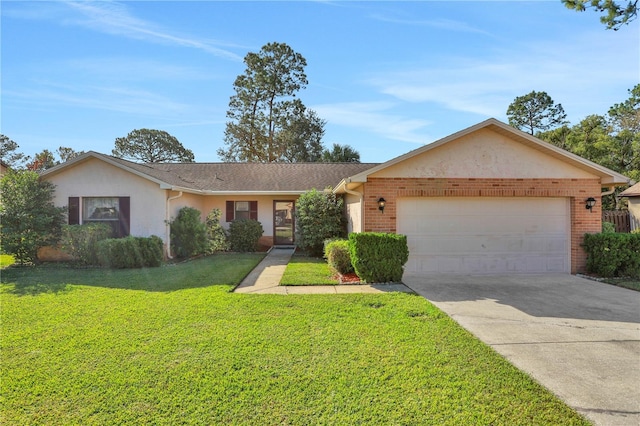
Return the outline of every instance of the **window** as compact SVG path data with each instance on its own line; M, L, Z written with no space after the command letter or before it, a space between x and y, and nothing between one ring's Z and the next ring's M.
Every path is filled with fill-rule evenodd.
M107 224L112 228L112 237L121 237L128 236L130 231L130 197L69 197L68 204L68 223L71 225L93 223L103 223Z
M226 201L226 222L230 222L237 219L250 219L257 220L258 217L257 212L257 201Z
M102 197L98 198L88 197L83 199L83 223L90 222L115 221L119 220L119 198L110 198Z
M249 202L247 201L238 201L236 202L235 203L235 212L234 219L249 219Z

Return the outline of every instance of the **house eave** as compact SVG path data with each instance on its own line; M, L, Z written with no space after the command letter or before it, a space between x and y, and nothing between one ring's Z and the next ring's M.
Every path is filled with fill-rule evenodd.
M252 195L267 196L271 195L280 196L289 195L298 196L308 191L305 190L281 191L272 191L250 190L241 191L235 190L227 190L223 191L211 190L203 190L201 193L204 195L226 195L224 196L231 195L248 195L246 196Z
M89 151L64 163L58 165L44 171L40 176L45 177L56 174L74 165L87 161L92 158L98 159L106 163L137 176L147 180L158 184L161 188L166 189L172 187L170 184L161 180L117 162L105 155L93 151Z
M502 122L494 118L490 118L480 123L404 154L349 178L349 182L366 182L368 176L411 158L484 128L488 129L511 138L531 148L545 153L594 175L600 177L602 187L621 186L629 184L631 179L621 174L592 162L572 153L562 149Z

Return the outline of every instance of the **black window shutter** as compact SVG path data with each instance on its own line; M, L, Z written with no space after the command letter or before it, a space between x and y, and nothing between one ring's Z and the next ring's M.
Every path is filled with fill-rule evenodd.
M119 197L119 228L118 237L125 237L130 235L130 197Z
M79 197L68 197L68 225L76 225L80 224L80 205L79 201L80 201Z
M250 201L249 203L250 219L254 220L258 220L258 216L257 201Z
M234 220L235 212L235 205L234 201L226 201L226 222L230 222Z

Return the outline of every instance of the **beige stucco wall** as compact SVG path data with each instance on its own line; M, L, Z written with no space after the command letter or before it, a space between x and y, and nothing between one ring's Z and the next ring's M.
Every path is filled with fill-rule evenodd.
M389 167L369 176L377 178L433 178L437 177L458 178L508 178L512 177L525 178L593 178L594 176L576 167L487 129L482 129Z
M165 239L165 227L164 220L166 191L161 189L158 184L137 176L97 159L92 158L88 160L53 175L47 176L46 179L56 185L54 200L55 206L68 206L68 197L130 197L130 233L134 236L145 236L156 235Z
M297 200L298 196L293 194L287 195L263 195L259 196L253 195L220 195L203 197L201 211L203 216L203 220L210 211L215 208L220 209L221 213L221 223L224 228L228 230L229 224L225 219L226 201L257 201L258 205L258 220L262 225L264 232L263 236L271 238L274 234L273 226L274 216L274 201L293 201Z
M630 213L631 225L631 230L640 229L640 197L629 197L628 200L628 208Z
M362 232L362 202L361 197L354 194L346 193L344 197L345 203L347 222L347 229L349 233L356 232Z
M298 194L280 195L205 195L161 189L158 184L94 158L89 159L45 178L56 186L54 202L57 206L68 206L68 197L130 197L130 234L136 236L158 235L167 244L169 226L165 220L174 220L180 209L187 206L199 209L203 221L213 208L219 208L222 213L221 222L223 227L228 229L229 224L225 219L226 201L258 201L258 218L264 229L264 237L271 239L273 235L274 201L296 201ZM167 213L167 198L173 198L169 203Z

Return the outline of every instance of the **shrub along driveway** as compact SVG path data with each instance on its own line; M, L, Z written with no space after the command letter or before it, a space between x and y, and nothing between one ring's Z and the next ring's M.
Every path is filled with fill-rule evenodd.
M640 293L568 275L532 275L528 276L447 276L436 277L405 276L402 281L419 294L423 296L522 370L528 373L574 408L599 425L621 425L640 424Z

